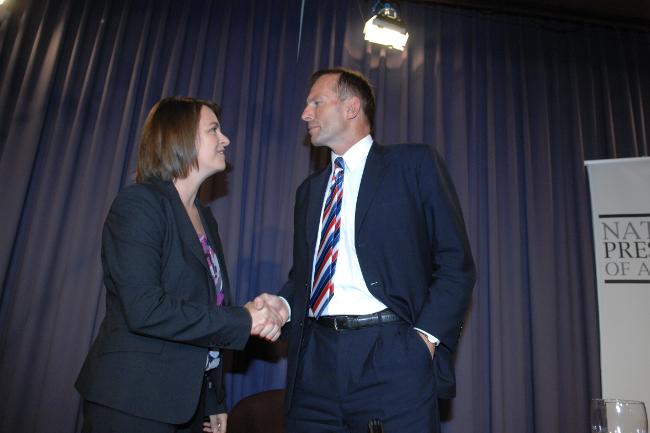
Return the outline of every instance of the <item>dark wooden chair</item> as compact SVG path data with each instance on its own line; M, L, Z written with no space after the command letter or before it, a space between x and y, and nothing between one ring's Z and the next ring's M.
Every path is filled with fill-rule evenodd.
M285 393L284 389L275 389L266 391L251 395L239 401L232 409L228 417L228 423L227 427L228 433L284 433L284 415L283 402Z

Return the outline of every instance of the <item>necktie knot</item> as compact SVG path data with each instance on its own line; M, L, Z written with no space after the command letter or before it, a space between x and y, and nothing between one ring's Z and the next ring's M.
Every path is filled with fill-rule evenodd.
M335 160L335 172L337 168L338 169L343 170L344 168L344 161L342 157L337 157Z

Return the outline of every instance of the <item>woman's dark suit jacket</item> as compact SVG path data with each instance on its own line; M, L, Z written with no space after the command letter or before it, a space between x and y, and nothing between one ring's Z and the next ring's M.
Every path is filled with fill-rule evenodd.
M252 319L243 307L217 306L215 302L216 291L198 237L176 190L171 182L152 181L132 185L121 191L113 203L104 226L102 241L102 260L106 290L106 315L75 385L84 399L138 416L173 424L186 423L195 412L200 395L208 351L220 349L243 349L249 337ZM227 300L229 293L228 279L216 222L210 211L196 201L207 237L218 257ZM211 371L210 378L215 383L219 412L225 411L221 366Z

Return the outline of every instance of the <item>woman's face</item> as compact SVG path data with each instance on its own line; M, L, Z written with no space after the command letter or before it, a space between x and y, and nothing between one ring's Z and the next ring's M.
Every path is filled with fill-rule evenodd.
M226 166L225 149L230 143L228 137L223 134L219 121L216 115L211 109L206 106L202 106L198 128L196 141L198 168L199 173L204 173L210 175L225 170Z

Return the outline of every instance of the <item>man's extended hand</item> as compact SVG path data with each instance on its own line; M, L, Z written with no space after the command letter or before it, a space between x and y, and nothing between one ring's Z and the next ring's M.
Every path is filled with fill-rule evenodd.
M251 315L252 319L252 323L251 334L271 341L275 341L280 337L282 327L289 318L289 311L284 301L277 296L263 293L250 302L244 305Z
M279 314L282 319L284 325L289 319L289 310L286 303L283 299L278 296L266 293L262 293L257 297L254 300L256 307L266 305L275 310Z

